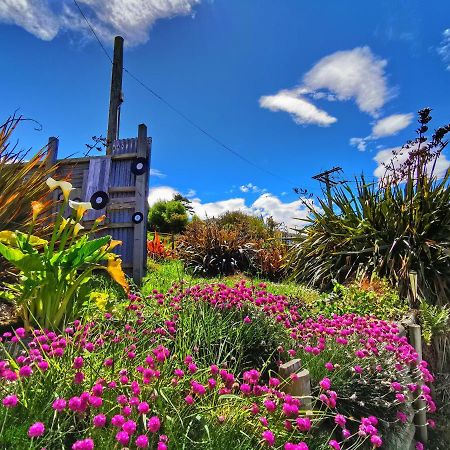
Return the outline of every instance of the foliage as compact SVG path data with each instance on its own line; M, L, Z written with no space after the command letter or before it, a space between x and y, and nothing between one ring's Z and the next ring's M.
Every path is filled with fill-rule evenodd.
M187 269L198 275L205 276L230 275L240 272L245 272L251 267L252 261L256 254L255 243L249 241L247 235L241 232L240 228L236 227L230 229L222 227L214 221L204 222L197 221L189 224L183 235L179 237L177 248L179 258L183 261Z
M105 268L114 280L128 290L128 286L121 268L121 260L111 251L120 241L112 241L110 236L90 239L100 222L96 220L90 232L79 237L78 233L83 227L80 222L85 211L92 208L89 203L80 203L69 201L69 195L73 185L67 182L58 182L49 177L47 183L51 190L61 188L65 197L56 218L50 240L39 239L32 234L39 206L34 202L32 223L28 233L16 232L3 232L0 244L0 254L20 271L21 283L8 286L21 310L21 315L27 329L33 323L45 328L59 329L66 321L73 320L89 294L83 289L83 285L89 280L94 270ZM62 216L67 204L74 209L72 215L68 220ZM108 262L106 267L101 265L102 260Z
M407 313L408 307L407 302L400 299L397 291L391 287L387 281L373 277L372 281L366 278L354 281L348 285L343 285L339 283L334 283L333 292L310 305L310 313L315 314L322 314L330 318L334 314L340 314L355 313L362 316L371 315L381 319L390 320L399 319Z
M259 240L274 237L277 227L273 220L271 219L266 223L262 217L259 217L239 211L227 211L221 215L216 219L214 219L220 227L231 229L238 228L242 234L246 235L248 239L257 239Z
M430 116L428 110L420 112L419 138L403 149L409 155L396 173L395 165L387 167L386 175L378 185L366 182L364 176L356 179L356 189L346 183L335 187L332 192L332 208L323 200L319 200L319 209L306 205L310 210L307 226L299 231L286 262L292 278L322 288L329 288L335 278L339 283L355 278L357 272L363 272L369 277L374 273L381 277L385 277L398 288L401 296L406 297L410 288L410 272L417 272L418 294L432 303L446 303L450 297L450 224L450 170L439 180L434 174L436 159L448 142L443 140L450 126L437 129L428 145L424 136Z
M149 230L164 233L169 233L178 234L184 230L188 222L187 209L181 201L172 200L170 201L157 201L150 209L148 215L148 226Z
M145 301L136 293L130 294L126 306L97 320L77 321L59 334L45 330L31 330L28 335L22 328L4 336L0 346L5 356L0 362L0 385L2 392L0 421L8 432L0 432L0 446L7 448L53 449L132 448L184 449L207 448L213 450L237 448L246 450L272 447L276 449L326 449L332 441L339 442L340 448L371 448L383 446L389 432L396 433L411 419L410 406L416 397L423 395L429 411L436 410L427 385L433 379L424 362L418 364L416 352L398 334L396 326L379 320L351 315L302 320L294 306L282 295L269 294L263 286L247 286L242 282L230 287L223 284L173 288L166 292L153 291ZM313 388L311 410L306 413L299 399L284 393L290 380L281 379L271 368L274 360L286 361L295 355L311 373ZM23 347L23 352L11 352L14 346ZM33 341L27 346L24 341L28 336Z
M150 258L155 259L164 259L172 257L172 252L166 248L165 243L160 239L159 234L155 232L152 240L147 240L147 253Z
M253 262L252 272L267 280L280 281L285 276L284 262L287 252L287 246L279 239L273 238L273 239L259 242L259 249Z
M428 304L427 302L422 300L420 304L419 313L419 317L424 341L427 345L431 344L432 339L450 333L450 307L447 305L441 306Z

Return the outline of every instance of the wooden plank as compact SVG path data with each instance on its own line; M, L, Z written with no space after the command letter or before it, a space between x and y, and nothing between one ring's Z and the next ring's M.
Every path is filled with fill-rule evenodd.
M131 209L135 209L135 200L133 197L133 200L129 201L122 201L122 199L116 199L119 201L112 201L115 199L112 199L108 205L108 210L112 210Z
M57 161L59 166L72 165L78 164L81 163L90 163L91 160L96 159L102 158L103 157L94 158L96 157L91 158L87 157L81 157L79 158L68 158L60 160Z
M111 156L113 160L120 160L133 159L137 157L138 155L138 153L132 152L133 153L129 153L115 154Z
M89 171L86 192L84 201L90 201L91 196L98 191L108 192L109 180L109 176L111 164L111 159L107 157L91 159L89 165ZM90 210L86 213L85 218L87 220L94 220L106 212L105 208L98 210Z
M118 222L116 223L110 223L106 225L106 228L109 229L129 228L132 228L136 225L132 222Z
M133 267L133 280L139 286L145 274L146 265L147 261L146 242L148 201L147 200L148 182L149 164L145 173L141 175L135 176L136 198L135 212L141 212L144 216L144 220L138 224L134 224ZM145 157L149 162L149 142L147 136L147 128L144 124L140 124L138 128L138 132L137 149L138 157Z
M109 193L122 193L135 192L135 186L123 186L121 187L110 187L109 189Z

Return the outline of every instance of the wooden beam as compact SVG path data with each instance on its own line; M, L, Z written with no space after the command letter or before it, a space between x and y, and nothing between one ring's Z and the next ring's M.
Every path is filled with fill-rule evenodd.
M109 193L126 193L135 192L135 187L133 186L124 186L120 187L110 187L109 189Z
M112 155L112 158L115 160L120 160L133 159L137 157L138 155L137 153L133 152L129 153L116 154Z
M114 42L114 52L111 77L110 99L108 123L107 138L107 145L106 154L109 155L112 153L113 144L118 138L118 131L119 109L122 99L122 87L123 65L123 47L124 39L120 36L116 36Z
M133 265L133 276L134 282L139 286L145 274L147 254L146 249L146 226L147 222L146 217L148 209L147 193L149 166L147 166L147 170L144 174L135 176L135 186L136 190L135 203L135 212L140 212L145 216L143 221L134 225ZM138 131L137 152L139 157L146 158L149 162L149 144L147 136L147 127L143 124L139 124Z
M132 228L136 225L132 222L119 222L115 223L110 223L106 225L105 226L106 229L110 229L127 228Z

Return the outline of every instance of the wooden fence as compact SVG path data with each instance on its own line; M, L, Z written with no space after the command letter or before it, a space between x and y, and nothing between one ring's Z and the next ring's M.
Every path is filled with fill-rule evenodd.
M66 178L70 180L74 188L70 196L71 200L91 202L94 209L89 211L83 218L87 227L97 218L102 215L106 215L104 234L110 234L112 238L123 242L122 246L115 247L115 251L122 259L124 269L133 276L135 283L140 284L145 273L147 260L146 240L148 207L148 191L151 156L151 138L147 136L147 127L142 123L138 128L138 138L121 139L114 142L111 154L106 156L75 158L57 160L59 140L53 137L49 139L49 164L58 163L58 168L55 175L57 179Z

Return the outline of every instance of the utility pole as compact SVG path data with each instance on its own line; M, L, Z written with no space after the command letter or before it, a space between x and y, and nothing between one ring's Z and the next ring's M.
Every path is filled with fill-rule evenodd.
M123 65L123 47L124 39L120 36L116 36L114 42L114 51L112 68L111 79L110 99L108 123L106 155L111 154L114 141L118 139L119 131L120 106L123 100L122 97L122 87Z
M338 182L334 181L330 176L334 173L343 171L341 167L333 167L333 168L326 171L320 173L312 177L314 179L319 181L320 182L325 184L326 188L326 193L328 201L328 205L330 209L332 209L332 205L331 186L334 186L338 184Z

